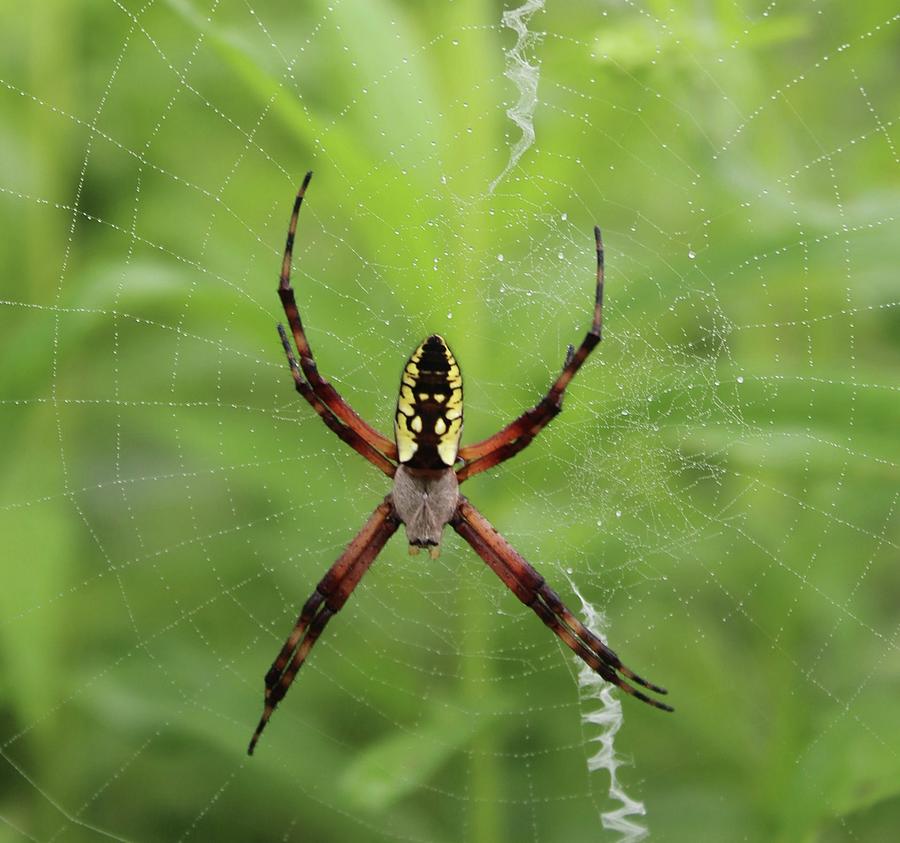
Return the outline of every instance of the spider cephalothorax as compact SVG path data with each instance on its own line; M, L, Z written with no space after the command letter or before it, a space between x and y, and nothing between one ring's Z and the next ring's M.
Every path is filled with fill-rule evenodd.
M539 574L459 491L459 483L516 455L560 412L563 395L570 381L602 336L603 250L599 227L595 229L597 265L594 311L591 327L577 350L569 345L563 369L542 400L494 435L476 444L460 447L463 418L462 375L454 356L441 336L431 335L415 350L403 370L395 418L394 443L362 420L319 373L301 321L290 279L291 257L299 210L312 174L307 173L294 202L278 290L299 356L298 362L283 325L277 326L296 388L331 430L394 481L392 489L321 581L303 607L291 632L265 678L264 711L247 751L252 754L260 735L328 621L338 612L393 533L404 523L411 553L425 546L437 557L444 525L451 524L522 603L528 606L575 654L604 679L654 707L671 712L672 708L635 688L632 682L662 695L667 691L632 672L605 643L578 620Z

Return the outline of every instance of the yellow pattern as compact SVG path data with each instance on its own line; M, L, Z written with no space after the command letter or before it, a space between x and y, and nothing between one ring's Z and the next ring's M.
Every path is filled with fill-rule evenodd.
M456 360L441 337L434 335L427 339L413 352L402 373L395 420L395 433L399 461L404 464L416 457L415 465L420 467L453 466L456 462L463 422L462 375ZM445 363L438 362L442 355ZM424 356L425 368L421 368Z
M438 453L443 462L448 466L452 466L455 462L459 447L462 423L462 419L458 419L450 423L447 431L441 438L437 446Z
M417 444L414 437L407 427L407 418L402 414L397 412L395 424L395 437L398 449L398 459L402 463L408 462L413 456L418 448Z

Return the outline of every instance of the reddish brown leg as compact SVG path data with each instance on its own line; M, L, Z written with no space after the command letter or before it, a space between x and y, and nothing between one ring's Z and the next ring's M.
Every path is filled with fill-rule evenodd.
M279 295L298 350L300 366L313 392L343 424L350 428L371 447L390 459L397 460L396 444L370 426L344 401L334 387L319 374L310 346L306 337L290 280L292 253L299 212L312 173L308 171L297 193L290 221L280 276Z
M500 444L484 456L466 464L457 470L457 482L461 483L478 473L488 470L514 456L530 444L541 428L547 424L552 417L559 413L562 408L558 407L550 411L551 415L539 426L511 441Z
M286 693L320 634L331 617L339 611L387 541L400 524L394 513L393 504L387 498L374 512L361 530L322 579L303 607L295 625L265 677L264 711L248 747L248 754L252 754L260 736L276 707Z
M284 327L279 323L278 329L294 381L296 389L313 407L327 426L359 453L390 477L394 476L396 468L384 455L367 443L353 427L346 426L332 414L326 405L322 402L304 379L292 350Z
M451 524L523 603L530 607L553 632L586 664L607 681L616 685L627 693L650 705L666 711L673 711L672 707L651 698L624 680L623 676L657 693L666 694L665 689L644 679L625 666L614 652L576 618L544 580L493 527L481 513L465 498L461 497L456 517Z
M461 482L513 456L527 446L532 440L561 410L563 396L568 385L595 346L600 342L602 334L602 320L604 265L602 237L599 227L594 227L597 262L594 312L591 327L578 349L573 352L571 348L562 371L545 396L539 403L492 436L480 442L461 448L458 455L467 463L457 471L457 479Z

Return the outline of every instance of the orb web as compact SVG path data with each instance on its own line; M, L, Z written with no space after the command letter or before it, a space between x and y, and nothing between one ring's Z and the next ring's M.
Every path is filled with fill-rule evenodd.
M7 441L0 511L7 550L0 628L2 819L11 840L335 839L390 840L725 839L738 826L748 838L874 839L897 818L897 622L896 416L897 94L887 69L897 48L897 15L886 6L732 4L713 13L632 3L411 6L338 0L289 8L271 1L49 3L8 25L0 85L5 276L0 313L7 343L1 402ZM388 432L401 364L426 334L440 331L464 369L467 443L488 435L539 399L591 321L594 223L603 226L607 260L605 338L571 385L562 414L517 458L465 485L466 494L634 669L669 688L676 714L665 716L598 684L450 530L440 560L412 558L395 538L323 636L250 760L243 753L262 704L262 677L306 597L388 489L382 477L330 434L293 391L274 327L282 317L274 290L293 192L306 169L316 171L298 227L293 280L319 367L364 418ZM95 35L83 58L61 36L69 27Z

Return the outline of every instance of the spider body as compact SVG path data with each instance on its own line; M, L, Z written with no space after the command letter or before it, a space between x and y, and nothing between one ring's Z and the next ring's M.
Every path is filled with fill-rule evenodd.
M402 374L394 424L398 461L391 497L398 517L405 526L411 555L421 547L429 547L432 557L438 556L442 528L451 520L459 502L458 482L453 468L456 463L463 421L462 375L454 356L442 336L432 335L422 342L407 361Z
M460 447L463 419L462 375L455 358L443 338L432 334L415 350L403 369L394 422L395 441L389 440L357 415L317 370L290 283L292 250L299 212L312 173L307 173L296 197L290 222L278 290L300 359L296 358L283 325L277 327L296 389L334 433L394 481L391 490L322 579L304 605L295 624L265 678L264 712L247 748L250 755L277 704L281 701L327 623L340 609L400 524L404 524L411 554L426 546L433 558L438 555L443 528L448 524L466 541L503 582L557 637L602 678L642 701L661 710L672 711L671 706L649 697L634 684L663 695L667 691L635 674L599 637L584 626L540 575L459 491L460 483L507 460L523 450L560 411L566 387L601 338L603 290L603 247L599 228L595 228L597 266L594 311L591 326L578 349L569 346L561 373L539 403L484 441Z

